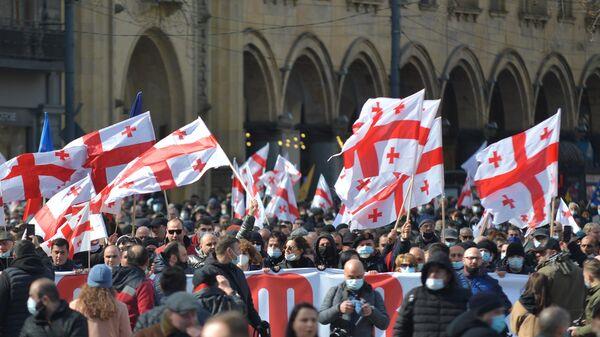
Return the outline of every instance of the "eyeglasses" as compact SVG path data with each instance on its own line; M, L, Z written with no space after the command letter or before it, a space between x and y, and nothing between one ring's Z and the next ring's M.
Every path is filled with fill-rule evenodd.
M168 230L167 232L170 234L181 234L183 230L181 229L176 229L174 230Z

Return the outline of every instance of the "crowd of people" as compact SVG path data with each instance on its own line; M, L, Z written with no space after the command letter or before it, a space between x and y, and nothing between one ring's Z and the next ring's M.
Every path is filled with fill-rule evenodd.
M375 328L382 330L392 327L394 336L446 336L450 337L507 336L529 337L600 336L600 260L599 254L600 218L596 208L572 203L568 206L582 230L574 232L571 227L556 223L538 228L530 233L508 223L487 225L474 231L483 211L480 206L456 209L454 199L441 203L444 212L430 204L414 209L397 227L393 224L377 229L353 230L346 224L333 225L335 211L311 208L299 203L300 217L293 222L269 218L262 224L256 224L253 216L237 219L230 218L230 201L212 198L204 206L196 195L182 205L166 204L160 193L126 203L118 216L105 219L110 238L91 242L91 251L70 256L70 243L62 238L52 242L50 258L38 246L42 239L28 232L17 207L8 215L9 227L0 233L0 336L176 336L237 337L248 336L248 328L263 337L270 335L270 325L257 313L244 272L254 270L276 274L282 270L294 268L343 269L344 281L328 290L321 304L298 303L290 313L286 336L309 337L318 336L318 323L330 325L331 336L372 336ZM397 317L394 322L381 295L365 279L365 275L385 272L420 273L421 286L411 289L398 304ZM54 282L55 272L88 273L86 283L71 304L62 299ZM497 281L508 274L528 275L528 279L518 300L512 304ZM192 275L193 292L186 292L187 275ZM258 205L252 200L249 215Z

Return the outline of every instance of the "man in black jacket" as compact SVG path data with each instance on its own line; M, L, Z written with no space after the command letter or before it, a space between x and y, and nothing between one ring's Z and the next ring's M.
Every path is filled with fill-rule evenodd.
M443 252L437 252L430 256L421 273L422 286L413 289L407 293L399 310L399 314L394 329L394 337L446 336L446 328L454 319L465 311L470 297L469 290L461 288L455 280L455 274L448 258Z
M54 271L72 271L76 269L81 269L83 266L76 264L72 259L68 259L69 253L69 242L62 238L58 238L53 241L51 245L51 254L53 265Z
M315 265L320 269L331 268L338 268L338 255L336 251L336 247L335 242L332 236L328 233L321 233L314 242L315 261Z
M34 243L26 240L22 240L15 243L13 250L13 255L14 259L11 266L3 271L0 277L0 336L18 336L25 320L30 314L27 308L28 290L33 282L38 279L44 277L54 280L54 272L43 263L42 258L36 254Z
M73 337L88 337L88 331L87 319L78 312L71 309L66 301L60 299L58 290L54 282L46 278L42 278L33 282L29 290L29 294L30 298L27 306L32 315L26 320L19 337L43 337L50 336Z
M12 251L14 244L14 240L10 232L6 231L0 231L0 271L1 271L9 267L12 260Z
M237 311L243 315L245 315L246 305L240 297L231 287L225 276L205 273L194 278L193 287L194 285L194 297L198 299L204 309L209 312L211 316L228 311Z
M502 332L506 329L505 317L504 313L505 309L502 301L496 294L488 292L484 292L473 295L469 301L468 310L456 318L447 328L447 337L500 337Z
M227 235L220 238L217 243L215 250L216 258L209 258L206 262L205 266L195 272L193 279L195 283L199 284L198 279L203 277L203 273L223 275L229 282L233 290L241 297L245 304L249 323L257 330L261 331L261 336L266 337L268 329L268 323L261 320L260 316L254 307L252 298L246 278L242 270L236 266L241 254L239 240L232 236Z

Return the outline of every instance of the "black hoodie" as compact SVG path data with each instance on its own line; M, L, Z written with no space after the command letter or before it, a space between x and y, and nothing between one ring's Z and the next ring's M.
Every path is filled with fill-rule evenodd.
M500 335L493 330L488 324L478 318L474 311L469 310L456 318L448 327L446 331L448 337L500 337Z
M336 247L335 242L332 236L328 233L320 234L314 242L313 247L315 254L315 260L314 262L316 266L323 266L326 268L338 268L338 256L336 252ZM318 244L322 238L329 240L329 246L327 246L324 254L320 254Z

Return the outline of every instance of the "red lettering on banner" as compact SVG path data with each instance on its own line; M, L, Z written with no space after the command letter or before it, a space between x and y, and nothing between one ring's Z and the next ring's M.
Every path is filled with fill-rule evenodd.
M393 328L398 316L397 310L403 302L403 292L401 282L393 276L389 274L376 274L374 275L365 275L365 281L372 286L373 289L382 288L384 293L384 301L387 312L390 318L390 323L386 332L386 337L393 337Z
M56 283L61 299L63 299L68 303L72 301L74 297L74 291L80 288L86 283L87 278L87 274L80 274L78 275L67 275L62 277Z
M248 284L251 291L255 308L259 311L259 302L258 294L260 289L264 289L268 292L269 314L269 320L271 328L271 336L284 336L288 318L288 312L287 301L287 293L288 289L294 289L294 303L298 303L302 302L313 303L313 290L309 281L303 275L288 273L290 274L264 274L252 275L247 278Z

